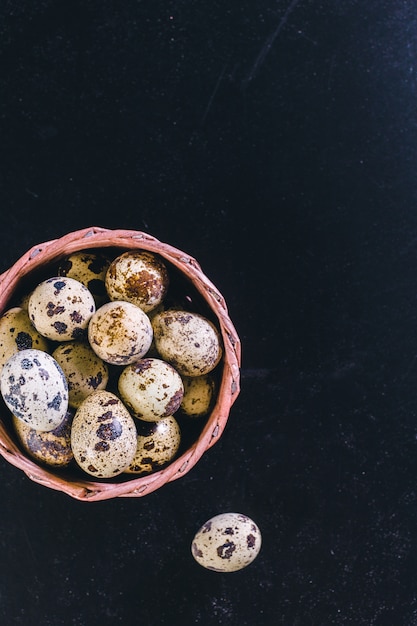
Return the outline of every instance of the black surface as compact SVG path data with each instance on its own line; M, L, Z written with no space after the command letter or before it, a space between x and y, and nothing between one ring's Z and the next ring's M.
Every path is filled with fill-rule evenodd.
M141 229L195 256L226 299L243 347L242 389L221 439L185 477L143 498L84 503L37 485L3 460L0 464L0 623L26 626L203 624L311 626L344 625L411 626L417 624L417 207L417 8L414 2L333 0L197 2L43 1L0 4L0 235L0 268L4 270L32 245L90 225ZM227 576L204 570L193 561L189 547L195 531L212 515L233 509L252 516L263 532L263 548L257 560L246 569Z

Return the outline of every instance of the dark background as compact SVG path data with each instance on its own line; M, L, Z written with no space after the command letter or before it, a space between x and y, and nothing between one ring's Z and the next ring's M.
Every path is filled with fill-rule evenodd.
M31 482L20 470L0 461L0 623L27 626L222 624L237 626L417 625L417 6L414 2L384 0L128 1L4 1L0 5L0 267L3 272L31 246L88 225L143 230L195 256L224 296L243 345L242 388L220 441L182 478L143 498L84 503ZM263 548L257 559L243 571L222 575L202 569L190 556L193 533L211 516L231 509L252 516L263 532Z

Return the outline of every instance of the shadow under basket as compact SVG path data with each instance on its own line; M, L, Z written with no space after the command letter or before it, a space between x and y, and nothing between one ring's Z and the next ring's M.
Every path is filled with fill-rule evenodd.
M223 345L223 357L217 368L217 390L213 408L175 459L162 469L146 475L121 474L113 479L94 480L76 469L55 469L41 465L22 451L14 432L8 410L3 405L0 415L0 454L10 463L20 469L33 481L49 488L63 492L75 499L86 501L95 501L121 497L140 497L153 492L167 483L180 478L189 472L207 450L217 442L222 434L229 416L230 409L240 392L240 367L241 363L240 342L229 316L224 298L203 272L198 262L186 253L143 232L123 229L111 230L98 227L91 227L69 233L60 238L35 245L0 276L0 315L16 303L17 296L29 286L35 287L40 281L53 276L54 269L62 259L74 252L101 249L114 252L114 257L128 250L147 250L160 255L187 293L216 325L221 334Z

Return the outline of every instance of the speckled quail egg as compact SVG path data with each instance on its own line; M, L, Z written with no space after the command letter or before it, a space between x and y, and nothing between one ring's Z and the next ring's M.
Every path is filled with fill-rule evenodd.
M126 473L147 474L157 471L173 460L179 448L181 441L181 432L177 421L172 415L154 422L136 420L136 425L138 433L137 440L137 447L135 455L129 466L125 471Z
M145 358L135 362L123 369L118 381L118 390L122 400L135 416L146 421L153 421L174 414L178 409L182 401L184 389L181 377L175 369L169 364L160 359L152 358Z
M94 391L98 389L105 389L107 385L109 377L109 370L107 365L103 360L98 357L89 344L75 341L73 342L66 342L56 347L52 354L61 367L66 377L68 384L69 404L71 407L78 408L83 400Z
M35 349L26 349L18 352L11 356L5 364L0 375L0 390L6 405L13 414L36 430L49 431L60 425L66 414L68 407L68 386L64 373L55 359L48 353Z
M40 431L34 429L17 417L12 416L12 420L14 429L22 447L29 455L37 461L45 465L58 469L67 467L73 461L73 455L71 447L71 426L74 414L73 410L68 410L61 424L53 430L48 432Z
M207 415L212 406L216 385L214 379L209 373L205 375L192 377L186 376L182 377L184 388L184 393L180 408L180 413L188 417L197 418Z
M88 339L93 350L103 361L116 365L127 365L143 357L149 349L152 342L153 334L151 323L145 312L132 303L121 301L113 301L105 304L97 310L90 320L88 331Z
M219 362L222 356L222 349L220 335L213 323L200 314L183 310L168 309L153 316L152 324L156 349L163 360L170 362L181 375L192 376L198 376L206 374L213 370Z
M231 572L243 569L255 559L259 553L261 546L261 533L256 523L247 516L239 513L230 512L216 515L205 523L196 534L192 542L191 549L194 559L205 568L219 572Z
M34 327L30 321L27 311L20 307L13 307L4 313L0 319L0 370L8 359L16 352L26 349L35 348L47 352L49 349L49 342Z
M92 294L81 282L69 277L53 277L42 282L34 289L29 298L28 309L29 316L31 321L40 334L52 340L59 341L66 341L80 339L84 337L91 317L95 311L95 303Z
M71 434L71 445L75 460L82 470L89 474L98 478L111 478L123 472L131 463L137 449L137 434L135 422L121 400L114 394L106 390L98 390L86 398L77 410L73 420Z
M149 312L158 306L164 298L167 292L169 284L169 276L167 268L161 258L152 252L141 250L124 252L112 261L106 275L106 289L111 300L124 300L137 305L145 311Z
M61 261L58 270L58 275L70 277L76 279L86 286L93 296L97 308L103 304L109 299L106 291L105 282L106 273L110 264L110 260L107 255L99 251L78 251L69 255Z

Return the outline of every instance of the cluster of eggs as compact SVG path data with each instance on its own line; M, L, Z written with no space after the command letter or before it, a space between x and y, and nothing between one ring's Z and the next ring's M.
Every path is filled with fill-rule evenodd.
M0 318L0 394L10 413L15 432L24 450L40 463L57 468L73 466L98 479L107 479L123 474L146 474L156 471L174 459L180 448L182 434L178 416L198 418L208 414L214 400L216 387L214 372L223 355L221 336L215 324L205 315L168 299L172 275L168 265L158 254L144 250L120 251L111 257L106 251L77 251L60 261L53 276L45 278L24 294L18 305L10 308Z

